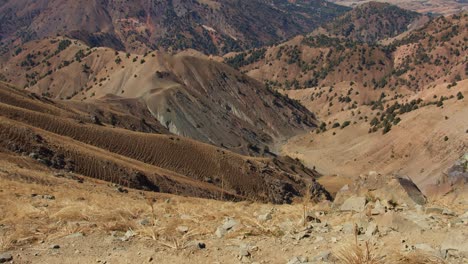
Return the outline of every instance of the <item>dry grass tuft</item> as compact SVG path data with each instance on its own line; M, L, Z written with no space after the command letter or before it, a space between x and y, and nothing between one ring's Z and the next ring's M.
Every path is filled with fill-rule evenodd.
M383 263L383 257L379 256L376 251L373 247L367 240L363 246L358 245L358 239L357 237L359 232L358 227L355 223L354 230L354 244L349 244L340 249L334 254L338 258L339 263L348 264L376 264Z
M383 257L378 256L373 248L368 241L364 246L360 246L357 244L352 244L344 247L339 250L334 254L338 258L339 263L348 264L376 264L383 263Z

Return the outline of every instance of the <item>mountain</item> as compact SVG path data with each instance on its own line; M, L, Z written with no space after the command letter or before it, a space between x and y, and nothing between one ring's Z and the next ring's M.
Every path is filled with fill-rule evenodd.
M225 61L251 76L296 100L316 114L320 124L318 132L295 137L282 147L283 154L298 158L310 167L314 166L323 174L340 175L339 179L352 178L363 171L378 170L387 173L404 173L413 177L418 186L426 187L437 182L451 162L466 151L466 106L468 70L466 62L467 51L465 47L468 17L466 13L432 19L420 28L393 38L389 43L366 43L323 34L312 34L304 37L300 36L281 44L262 49L257 49L235 55L226 56Z
M311 31L321 23L329 20L349 9L324 1L255 0L251 1L228 0L220 1L195 0L185 1L172 0L156 1L107 1L85 0L74 1L64 0L41 0L32 2L25 0L6 0L0 4L0 21L2 25L0 36L3 46L7 46L58 35L79 39L91 46L107 46L119 50L141 53L156 49L173 51L193 48L208 54L222 54L281 41L296 35Z
M337 36L341 36L350 40L372 43L381 40L397 36L413 27L416 27L422 23L427 22L428 18L423 16L418 13L400 8L396 6L386 3L371 2L357 6L352 10L336 18L332 21L322 26L328 33Z
M450 15L458 13L462 11L467 11L468 9L467 0L427 0L423 1L419 0L407 0L403 1L399 0L340 0L331 0L331 2L342 5L351 7L355 7L368 2L384 2L399 6L404 9L410 10L421 13L433 15Z
M266 149L273 151L276 143L289 137L303 132L316 126L315 116L309 111L295 101L281 95L255 80L246 76L224 64L195 53L191 55L186 52L176 55L154 52L139 55L115 51L109 48L91 48L79 41L62 38L51 38L27 43L3 57L4 63L1 72L4 80L49 98L69 100L77 104L88 112L87 116L96 116L104 122L113 124L124 123L125 127L146 132L166 130L172 133L233 150L239 153L259 155ZM122 122L121 117L132 118L132 123Z
M359 87L375 90L381 88L419 90L429 84L438 84L442 82L455 82L466 78L467 74L464 59L466 52L462 44L465 40L467 14L464 13L447 17L439 17L430 21L420 28L397 37L390 44L364 43L341 37L315 33L305 36L300 36L283 43L266 48L258 49L232 55L225 56L225 62L259 80L267 83L272 87L287 89L294 89L327 86L346 81L356 83Z

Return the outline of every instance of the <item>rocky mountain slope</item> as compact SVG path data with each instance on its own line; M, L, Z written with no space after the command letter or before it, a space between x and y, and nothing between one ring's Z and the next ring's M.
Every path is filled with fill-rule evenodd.
M0 152L19 157L27 157L31 163L50 168L58 174L77 179L81 179L76 174L99 179L132 188L183 195L232 200L250 200L269 201L275 203L291 202L295 196L303 195L307 188L313 188L317 197L327 198L329 194L313 181L317 173L304 167L298 162L289 158L278 157L272 158L255 158L238 155L230 151L177 136L134 132L103 123L95 118L89 120L84 113L65 102L54 102L47 98L23 92L2 83L0 88L1 128Z
M33 3L25 0L3 1L0 6L0 22L3 26L0 30L0 39L5 47L9 47L37 39L59 35L79 39L92 46L106 46L130 52L143 53L148 50L162 49L167 50L180 50L191 48L210 54L223 54L230 51L237 51L283 40L299 34L312 31L318 24L328 20L347 10L347 8L323 1L311 1L307 0L295 1L277 0L271 1L263 0L243 1L231 0L223 1L201 0L181 1L177 0L153 1L107 1L85 0L74 1L62 0L40 0Z
M262 154L269 146L273 152L275 143L307 130L316 126L315 116L301 105L267 88L261 83L240 73L224 64L209 59L201 55L183 53L172 56L164 53L154 52L139 55L114 51L109 48L91 48L78 41L60 38L29 42L4 56L1 73L4 79L18 86L48 97L73 101L87 111L89 115L97 116L110 123L118 123L119 119L110 114L106 116L99 113L106 108L123 109L129 115L149 123L156 123L172 133L230 149L240 153Z

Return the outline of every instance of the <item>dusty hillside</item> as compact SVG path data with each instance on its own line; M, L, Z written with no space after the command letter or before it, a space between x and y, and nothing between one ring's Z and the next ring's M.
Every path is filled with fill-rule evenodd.
M408 175L426 192L431 185L441 180L453 161L468 150L468 104L466 99L468 95L468 80L464 80L449 89L450 83L427 87L422 91L417 93L397 94L389 93L376 103L369 105L361 105L350 108L347 104L317 109L326 102L326 98L310 99L317 92L313 89L298 90L285 92L291 97L299 100L312 110L317 110L322 122L322 132L299 136L289 141L283 148L283 153L301 159L306 165L315 167L319 172L338 176L337 183L342 179L341 186L345 184L347 179L353 178L365 171L374 170L401 175ZM335 91L347 94L347 86L338 85ZM329 93L325 92L323 96L330 97Z
M2 73L5 79L18 86L51 98L70 100L74 105L79 105L91 115L100 116L113 123L117 123L119 118L103 117L100 113L107 107L114 109L124 109L127 114L151 124L157 122L172 133L230 149L240 153L261 154L266 146L274 147L275 143L291 136L302 132L315 126L315 116L296 102L282 96L254 80L223 64L202 56L189 56L186 52L173 56L157 52L140 55L119 52L104 48L91 48L78 41L59 38L31 42L3 57Z
M370 2L359 6L348 12L321 26L324 29L329 33L338 36L342 36L351 40L371 43L388 38L394 37L404 32L417 27L425 21L427 22L428 18L418 13L403 9L393 5L386 3Z
M29 156L32 162L37 162L60 171L73 172L134 188L185 195L238 200L245 199L269 201L277 203L290 202L296 196L301 196L317 174L313 171L306 168L296 161L289 158L251 158L238 155L229 151L177 136L140 133L96 123L95 119L83 119L83 115L63 103L58 104L43 97L32 96L2 84L0 101L1 115L1 147L3 151ZM321 188L314 185L317 191Z
M385 2L393 4L398 6L402 8L422 13L436 14L449 15L460 12L462 10L468 10L468 6L465 0L331 0L331 2L346 6L353 7L369 2Z
M0 3L1 24L0 37L4 47L8 47L45 37L66 36L82 40L92 46L105 46L132 52L143 53L148 50L162 49L167 50L180 50L191 48L210 54L223 54L230 51L237 51L284 40L298 34L312 31L318 24L328 20L344 12L348 8L323 1L298 1L292 2L284 0L268 1L264 0L242 1L231 0L219 1L204 1L200 0L186 1L173 0L157 1L106 1L84 0L75 1L63 0L40 0L33 3L25 0L11 0Z

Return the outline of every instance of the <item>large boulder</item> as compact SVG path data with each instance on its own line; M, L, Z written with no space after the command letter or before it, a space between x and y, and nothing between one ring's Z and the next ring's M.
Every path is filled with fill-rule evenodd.
M340 208L340 211L346 211L363 212L365 208L366 202L366 198L364 197L351 197L344 201Z
M414 222L395 212L388 212L384 214L376 217L375 218L376 222L379 227L384 227L390 229L394 231L407 233L414 232L418 232L422 229L419 225Z
M411 207L418 205L424 205L426 202L426 198L419 189L409 177L405 177L390 175L382 175L375 172L370 172L369 174L360 176L356 181L349 185L344 186L336 195L333 207L336 208L341 208L342 205L352 197L365 197L371 200L389 201L393 204L402 205L404 204Z

